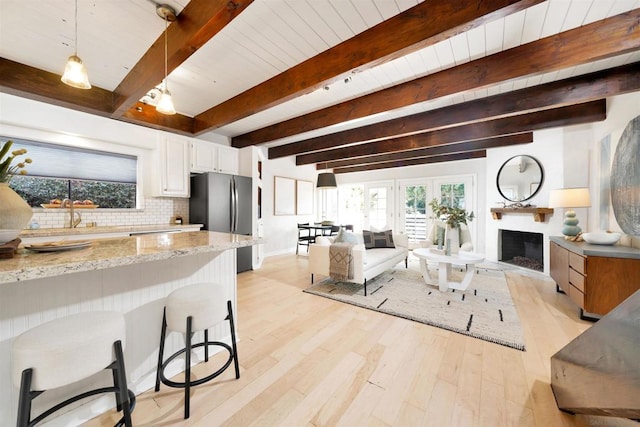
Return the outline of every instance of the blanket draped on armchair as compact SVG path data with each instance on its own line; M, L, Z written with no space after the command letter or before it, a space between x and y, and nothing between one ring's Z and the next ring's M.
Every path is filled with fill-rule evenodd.
M352 249L354 245L350 243L342 242L331 244L329 252L330 260L330 277L335 280L344 281L352 280L354 276L354 267Z

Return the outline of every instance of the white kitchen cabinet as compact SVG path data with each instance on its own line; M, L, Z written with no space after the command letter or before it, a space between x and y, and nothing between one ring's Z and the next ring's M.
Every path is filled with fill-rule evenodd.
M218 162L218 171L222 173L231 174L237 175L239 171L239 150L235 148L231 147L219 146L217 158Z
M191 172L201 173L208 172L218 172L218 150L215 144L199 141L191 141Z
M232 147L228 147L217 144L204 141L192 140L190 144L191 148L191 162L190 168L191 172L199 173L216 172L237 175L239 170L239 150Z
M160 196L175 197L189 197L189 144L186 138L173 135L165 135L161 137L160 146L160 162L161 166L160 175Z

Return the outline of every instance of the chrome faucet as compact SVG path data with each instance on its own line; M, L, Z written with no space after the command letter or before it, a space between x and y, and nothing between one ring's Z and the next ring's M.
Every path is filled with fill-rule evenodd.
M68 228L76 228L80 224L82 220L79 212L75 212L73 203L70 199L66 198L61 202L61 208L69 208L69 223L64 227L68 226ZM75 217L77 214L77 218Z

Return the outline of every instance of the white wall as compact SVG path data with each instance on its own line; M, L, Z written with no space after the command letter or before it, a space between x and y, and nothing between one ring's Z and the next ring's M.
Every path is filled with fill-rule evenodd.
M317 173L314 165L296 166L294 156L284 158L268 160L263 165L263 214L265 241L265 256L269 256L286 253L295 252L297 241L297 223L312 222L316 219L314 215L274 215L274 176L310 181L316 183ZM318 207L314 206L314 211Z
M607 102L607 117L605 121L593 124L589 144L591 154L589 168L589 184L592 206L589 211L590 213L587 231L610 231L623 232L616 221L613 210L609 208L609 226L604 230L600 227L599 207L600 201L600 194L599 187L600 173L599 164L600 142L605 136L610 135L611 147L611 159L613 159L617 143L629 121L640 115L640 92L636 92L611 98ZM640 236L623 235L619 244L640 248Z
M530 144L487 150L487 209L498 206L495 202L503 200L497 191L495 178L500 167L510 157L520 154L528 154L538 159L544 168L544 181L539 193L532 199L526 202L539 207L548 207L549 190L568 187L589 187L591 196L591 208L575 209L583 231L600 231L598 208L600 202L599 179L599 142L605 135L611 135L612 158L615 151L615 146L628 122L640 113L640 92L614 97L608 100L606 121L583 125L534 132L534 142ZM560 236L565 209L558 209L543 223L534 222L531 215L523 214L504 214L501 220L494 220L488 215L486 226L487 235L486 258L492 260L497 260L498 252L498 229L517 230L544 233L545 273L549 273L549 245L548 236ZM620 243L640 248L640 237L623 236ZM609 230L620 231L611 209L610 214L611 220Z
M542 166L544 175L542 184L538 193L531 199L525 202L538 207L548 207L549 190L563 187L564 176L563 153L564 138L562 129L553 129L534 132L534 143L492 149L487 151L486 166L487 166L486 211L493 207L501 207L504 200L498 192L496 181L497 174L501 166L510 158L517 155L528 155L537 159ZM500 229L518 231L525 231L544 234L544 258L545 272L548 273L549 259L549 244L548 239L550 235L558 235L562 226L562 214L555 211L553 215L547 215L545 222L535 222L532 214L504 214L501 220L494 220L491 215L486 215L486 245L485 256L487 260L498 261L498 233Z

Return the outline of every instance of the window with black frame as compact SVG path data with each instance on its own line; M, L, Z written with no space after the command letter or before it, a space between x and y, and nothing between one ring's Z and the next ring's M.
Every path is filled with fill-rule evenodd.
M0 142L12 139L14 149L25 148L32 162L26 167L27 174L14 176L9 185L33 207L54 206L66 198L72 200L76 205L106 208L136 208L137 174L137 156L127 155L13 138L1 137Z

